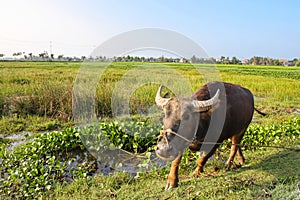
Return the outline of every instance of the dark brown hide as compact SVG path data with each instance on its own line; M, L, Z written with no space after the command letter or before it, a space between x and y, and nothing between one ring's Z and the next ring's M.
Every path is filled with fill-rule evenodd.
M237 151L238 154L238 160L241 165L244 164L244 158L241 149L238 145L241 141L244 134L252 118L254 110L254 102L252 93L247 89L235 84L219 82L211 82L200 88L192 97L183 99L172 98L168 99L159 99L164 104L157 103L163 110L165 115L164 120L164 130L160 133L164 136L162 140L158 142L156 152L159 157L166 160L173 160L172 165L167 184L166 189L178 186L178 167L184 150L188 145L191 150L197 151L202 150L206 152L198 161L197 167L194 172L196 176L203 172L203 167L210 156L212 156L219 144L226 139L230 138L232 142L231 152L226 164L230 166ZM216 102L206 109L197 109L192 102L196 100L201 101L212 99L215 94L219 92L217 104ZM189 140L194 140L190 144L171 132L179 134ZM201 144L204 142L209 142L209 145Z

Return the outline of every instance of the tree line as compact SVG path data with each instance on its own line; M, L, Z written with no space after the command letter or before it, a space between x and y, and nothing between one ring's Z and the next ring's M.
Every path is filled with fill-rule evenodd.
M283 66L300 66L300 59L296 58L292 59L293 60L270 58L268 57L254 56L248 59L239 59L234 56L230 58L230 57L221 56L220 58L212 58L214 57L206 58L199 58L194 55L190 58L174 58L161 56L159 57L132 56L131 55L110 57L102 56L98 56L94 57L90 56L89 57L85 56L78 57L74 56L73 57L61 55L54 56L54 54L50 54L45 51L36 55L32 53L18 52L12 54L12 57L8 58L5 58L5 54L0 53L0 60L13 60L36 61L67 61L71 62L74 61L81 62L85 61L110 62L165 62L188 63L213 64L233 64L240 65L244 64L251 65L260 65Z
M267 57L255 56L251 58L247 59L248 58L244 59L241 60L234 56L231 58L223 56L222 56L219 58L207 58L209 59L198 58L194 56L191 58L191 62L194 63L208 63L227 64L234 64L238 65L239 64L256 65L260 65L279 66L300 66L300 59L296 58L292 59L293 60L281 59L271 58Z

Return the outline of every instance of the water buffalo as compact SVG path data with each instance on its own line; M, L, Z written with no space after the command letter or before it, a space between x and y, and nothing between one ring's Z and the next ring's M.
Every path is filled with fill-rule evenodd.
M166 190L178 186L178 167L183 153L187 147L194 151L204 151L204 153L197 162L197 166L193 174L196 176L203 172L203 168L209 157L213 155L220 143L226 139L230 138L232 143L230 155L226 163L229 167L233 161L234 157L237 151L239 164L243 165L245 160L239 145L246 130L252 119L254 109L261 114L264 114L254 108L254 101L252 93L247 89L235 84L220 82L211 82L204 85L189 98L167 98L161 96L163 85L158 90L155 99L156 104L163 110L164 114L163 123L165 127L161 130L159 140L156 149L156 154L161 158L168 161L172 161L171 169L168 178Z

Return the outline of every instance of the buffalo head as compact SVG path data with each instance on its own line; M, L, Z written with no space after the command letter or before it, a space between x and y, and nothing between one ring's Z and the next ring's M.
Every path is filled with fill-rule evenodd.
M200 113L208 111L212 108L218 103L220 91L217 90L213 97L207 100L200 101L192 98L184 98L180 99L176 98L165 98L161 96L161 92L163 87L161 85L157 92L155 99L156 104L163 110L164 114L163 123L164 127L162 131L161 129L159 140L156 149L156 154L161 158L165 160L170 161L174 160L178 155L184 151L189 144L188 140L192 140L197 130L200 118Z

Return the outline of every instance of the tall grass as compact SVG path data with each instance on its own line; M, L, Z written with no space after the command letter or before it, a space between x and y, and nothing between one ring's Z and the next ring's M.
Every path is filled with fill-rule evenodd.
M20 116L33 115L54 118L60 118L68 120L72 119L72 89L81 63L37 62L0 62L0 87L1 91L0 100L0 115L5 116L16 114ZM300 68L296 67L274 67L219 65L220 77L224 81L240 84L250 89L256 97L256 106L272 111L275 108L286 108L291 109L300 107ZM99 78L95 99L95 111L98 116L113 116L112 103L112 96L116 90L116 86L125 78L132 79L128 88L133 87L136 81L147 79L147 74L143 74L143 70L139 70L140 75L129 74L140 66L140 63L112 63ZM167 68L162 69L156 68L158 64L146 64L154 69L153 73L161 74L161 79L167 79L166 83L174 81L179 83L176 89L183 90L185 86L180 84L179 76L182 77L190 83L194 91L202 86L205 82L203 78L204 74L199 74L199 71L189 64L173 64L163 65ZM129 106L131 114L144 114L148 112L154 104L154 96L160 83L154 81L153 83L143 84L130 94ZM206 66L198 65L199 69Z

